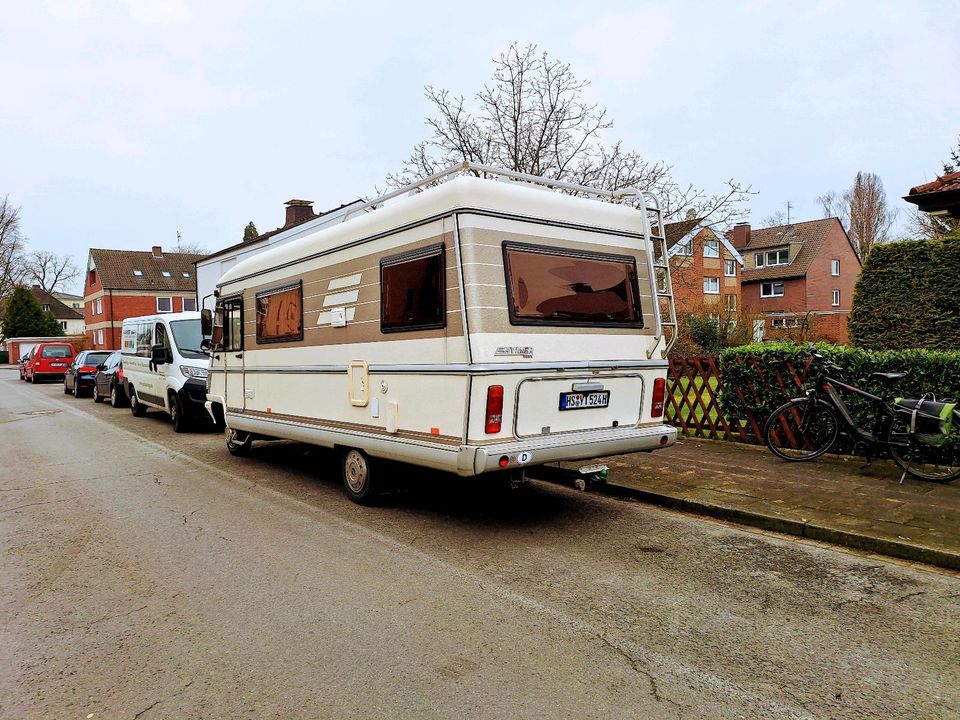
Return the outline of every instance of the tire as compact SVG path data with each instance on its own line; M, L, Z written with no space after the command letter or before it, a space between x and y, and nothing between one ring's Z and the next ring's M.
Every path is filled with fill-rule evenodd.
M341 461L341 470L344 486L349 497L353 502L363 505L374 505L379 497L379 481L377 464L365 453L358 449L347 448L343 451Z
M252 434L235 431L232 430L227 440L227 448L231 455L242 457L248 455L252 447Z
M143 404L139 402L136 392L136 388L134 386L130 386L131 397L130 402L130 407L132 414L136 417L143 417L146 413L147 408Z
M766 446L777 456L788 461L809 461L821 456L829 450L835 442L839 431L839 425L832 407L823 401L818 401L815 405L807 398L789 401L775 410L764 426L764 437Z
M889 446L891 456L895 463L908 474L918 479L931 482L944 483L960 478L960 464L945 459L946 453L943 448L922 444L911 438L906 446L893 445Z
M64 394L67 395L73 394L73 392L67 387L66 380L64 380L64 384L63 389Z
M100 394L98 385L95 382L92 392L92 398L95 403L100 403L104 402L105 398Z
M37 384L36 378L36 374L34 372L30 377L29 382L32 384Z
M169 396L169 414L173 428L176 433L181 433L188 432L190 428L190 423L189 419L184 411L182 404L179 398L176 394L172 393Z
M116 384L112 384L110 388L110 403L111 407L115 408L119 408L124 404L120 397L120 391Z

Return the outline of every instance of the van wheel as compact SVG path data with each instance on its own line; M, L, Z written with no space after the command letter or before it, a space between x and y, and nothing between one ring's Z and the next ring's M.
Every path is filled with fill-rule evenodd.
M139 402L135 387L131 385L130 390L131 395L130 406L132 414L136 417L143 417L146 413L147 408L143 404Z
M227 440L227 448L231 455L240 457L248 455L252 447L252 434L240 431L232 430Z
M181 402L179 398L176 394L171 393L169 396L169 412L174 431L178 433L188 432L189 428L189 420L185 413Z
M342 456L342 477L348 495L353 502L363 505L372 505L377 501L379 492L379 481L376 463L365 453L358 449L345 449Z

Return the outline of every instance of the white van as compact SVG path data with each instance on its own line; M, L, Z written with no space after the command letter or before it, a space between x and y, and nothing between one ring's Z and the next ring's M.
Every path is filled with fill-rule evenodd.
M469 476L491 473L520 473L531 465L662 448L675 442L676 430L664 423L666 352L676 326L662 223L655 199L635 190L612 192L553 183L580 194L581 198L537 186L548 181L466 163L369 203L369 212L244 260L226 272L218 283L208 397L211 416L229 427L228 451L246 454L254 439L284 438L340 449L343 481L352 500L370 503L377 494L377 458L392 459ZM493 175L512 180L504 183L469 175Z
M169 414L175 431L184 433L194 420L209 417L204 407L206 398L209 357L202 347L201 312L180 312L128 318L122 322L121 348L124 384L133 414L138 417L144 415L148 407L163 410Z

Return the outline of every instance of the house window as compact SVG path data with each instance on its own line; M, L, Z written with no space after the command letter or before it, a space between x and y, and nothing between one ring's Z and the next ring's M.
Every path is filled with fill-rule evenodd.
M393 332L444 327L446 322L445 310L444 255L444 245L435 245L423 249L383 259L380 266L381 284L381 332Z
M840 276L840 259L831 259L831 276Z
M159 313L168 313L173 312L172 297L157 297L156 301L157 311Z
M269 343L303 340L303 318L302 283L299 281L294 284L280 287L261 292L256 295L256 343Z
M736 277L736 260L729 259L724 261L724 272L725 276L730 277Z
M102 298L98 297L94 302L94 309L93 314L98 315L103 314L102 302Z
M709 313L707 317L715 324L718 329L720 326L720 318L718 314L714 313Z
M48 304L44 304L43 306L43 310L46 312L50 312L51 306Z
M171 277L171 273L168 271L161 271L162 276L166 278L170 278Z
M789 264L789 251L786 247L782 249L774 250L755 254L755 266L758 268L768 266L784 265Z
M195 298L183 297L182 302L183 311L188 312L197 311L197 303Z
M737 294L727 294L724 296L725 304L725 308L727 311L734 312L737 310Z
M761 283L761 297L765 298L770 297L780 297L784 295L784 285L782 281L776 281L772 282L765 282Z
M686 256L692 256L693 254L692 243L690 237L677 243L674 253L675 255Z
M138 269L134 269L133 271L133 275L137 277L139 277L143 276L143 272L142 271Z
M763 253L755 253L755 267L760 268L764 267L764 257Z
M703 282L703 290L705 294L720 294L720 277L704 277Z
M705 240L703 243L703 256L706 258L720 258L719 241L717 240Z
M840 290L835 288L832 292L832 306L836 307L840 305Z
M66 331L67 329L67 322L65 321L60 321L60 325L62 330Z
M104 329L98 329L95 333L95 344L102 346L104 343Z

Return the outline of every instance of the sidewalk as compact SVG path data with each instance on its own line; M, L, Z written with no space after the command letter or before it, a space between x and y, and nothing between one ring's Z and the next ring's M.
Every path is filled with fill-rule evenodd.
M744 524L920 562L960 570L960 480L944 485L919 481L908 477L899 485L901 473L891 462L877 461L872 468L861 470L864 460L833 457L809 463L786 463L762 448L720 441L682 438L673 448L601 459L610 469L607 486L596 486L599 491ZM572 469L584 463L563 465Z

